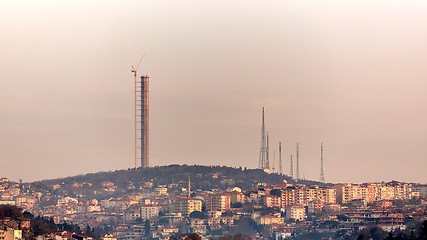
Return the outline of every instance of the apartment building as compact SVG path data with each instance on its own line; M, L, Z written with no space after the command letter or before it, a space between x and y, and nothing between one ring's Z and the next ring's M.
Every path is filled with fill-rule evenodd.
M295 204L286 207L286 219L294 219L300 221L304 220L306 217L305 208L303 205L299 204Z
M230 196L223 194L211 194L213 195L209 195L205 200L206 204L206 209L209 211L219 211L224 212L229 210L230 208Z
M187 217L194 211L202 211L202 202L200 199L192 198L181 198L174 200L174 201L171 208L171 212L176 213L181 213L181 215Z

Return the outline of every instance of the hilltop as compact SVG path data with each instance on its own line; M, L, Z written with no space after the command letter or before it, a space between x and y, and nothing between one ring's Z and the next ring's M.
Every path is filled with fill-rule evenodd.
M260 169L235 168L223 166L177 165L170 165L150 168L142 168L123 170L118 170L111 172L101 172L56 179L37 181L32 183L32 186L42 191L48 191L57 194L61 194L65 193L69 196L95 197L105 197L118 196L124 193L136 192L140 191L146 187L152 187L165 186L178 189L187 187L189 176L191 179L191 190L208 190L215 189L224 190L230 187L238 187L245 191L253 188L259 183L273 184L285 181L292 184L299 184L325 186L325 184L319 182L304 180L296 180L284 175L276 174L269 174Z

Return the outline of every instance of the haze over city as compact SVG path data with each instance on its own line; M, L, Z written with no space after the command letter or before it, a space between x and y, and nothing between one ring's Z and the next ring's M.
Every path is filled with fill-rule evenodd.
M266 127L270 137L270 154L276 149L276 165L278 141L283 143L284 172L289 172L289 155L295 153L296 142L300 147L300 176L318 181L320 172L320 142L324 143L324 170L326 182L412 181L425 183L427 164L427 98L425 94L427 69L427 1L415 1L167 1L10 1L0 1L0 142L1 176L28 181L69 176L91 172L133 168L133 79L130 66L137 64L142 54L147 53L138 73L150 75L150 165L187 164L240 166L250 168L258 167L261 130L261 110L265 107Z

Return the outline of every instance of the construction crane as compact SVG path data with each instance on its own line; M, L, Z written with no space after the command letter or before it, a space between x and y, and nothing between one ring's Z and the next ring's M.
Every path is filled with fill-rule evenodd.
M135 136L134 142L135 146L134 147L134 152L135 158L134 162L135 166L135 170L137 167L137 139L138 141L137 134L137 71L142 61L145 56L145 53L144 53L141 58L136 68L132 65L132 69L131 72L134 73L134 138Z

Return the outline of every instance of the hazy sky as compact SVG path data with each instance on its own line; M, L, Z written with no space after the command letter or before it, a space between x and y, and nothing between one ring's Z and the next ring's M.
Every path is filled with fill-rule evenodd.
M256 168L258 164L261 129L261 108L265 107L266 124L270 135L270 157L282 140L284 170L289 173L289 156L295 152L296 141L300 144L300 176L318 181L320 172L320 142L324 143L325 178L327 182L410 181L427 183L427 1L387 0L325 1L259 1L201 0L50 1L40 0L28 1L2 0L0 6L0 176L28 181L133 167L133 78L130 65L136 65L143 52L147 53L139 72L150 75L150 165L187 164L222 165Z

